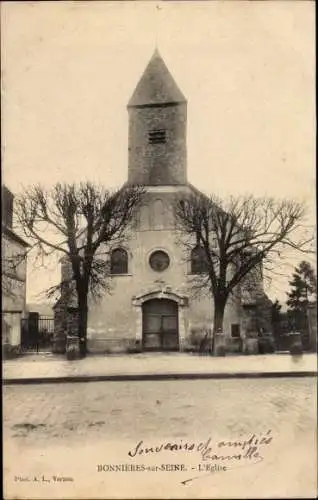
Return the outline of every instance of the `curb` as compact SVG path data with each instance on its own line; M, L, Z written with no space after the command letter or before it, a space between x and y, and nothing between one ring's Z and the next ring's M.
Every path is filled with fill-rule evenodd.
M181 380L232 379L275 378L289 378L312 377L317 377L317 371L281 372L249 372L227 373L185 373L139 374L97 375L93 376L87 375L52 377L46 377L42 378L38 377L28 378L11 378L3 379L3 385L23 385L42 384L65 383L75 383L98 382L109 381L113 382L130 381Z

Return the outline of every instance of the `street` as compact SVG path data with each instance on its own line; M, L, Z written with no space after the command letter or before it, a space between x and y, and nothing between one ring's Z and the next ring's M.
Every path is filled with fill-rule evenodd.
M132 487L139 497L170 495L176 497L191 495L207 495L205 488L223 495L268 496L272 494L310 496L316 493L316 378L302 378L255 379L235 380L105 382L19 386L4 386L4 440L7 499L26 491L28 498L67 498L103 498L105 483L109 496L119 498L128 491L132 494ZM239 473L232 471L228 481L221 480L221 474L215 474L213 484L209 484L210 477L194 481L185 493L178 479L183 472L148 474L146 482L144 474L112 473L97 473L98 464L129 463L128 451L135 449L138 442L143 441L144 445L154 446L163 441L179 442L205 440L210 437L212 441L236 439L253 434L264 433L270 429L273 438L272 444L266 450L264 462L256 467L247 467ZM72 475L73 483L63 483L63 487L50 484L35 488L29 481L15 480L14 476L46 473L50 478L57 470L68 477ZM171 460L175 463L187 463L184 455L165 452L162 456L138 458L154 463ZM164 478L162 474L168 474L170 480ZM269 482L267 474L273 474Z

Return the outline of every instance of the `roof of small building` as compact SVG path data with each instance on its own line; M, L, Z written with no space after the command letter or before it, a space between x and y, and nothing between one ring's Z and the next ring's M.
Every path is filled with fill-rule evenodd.
M156 49L143 74L137 85L133 94L128 104L128 107L134 107L172 103L181 103L186 102L186 99L178 87L168 69L157 49Z

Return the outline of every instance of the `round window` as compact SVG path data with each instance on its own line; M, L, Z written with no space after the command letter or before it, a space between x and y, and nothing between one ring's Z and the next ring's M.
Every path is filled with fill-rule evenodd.
M159 272L163 271L167 269L170 263L170 260L168 254L163 251L159 250L152 253L149 260L150 265L152 269Z

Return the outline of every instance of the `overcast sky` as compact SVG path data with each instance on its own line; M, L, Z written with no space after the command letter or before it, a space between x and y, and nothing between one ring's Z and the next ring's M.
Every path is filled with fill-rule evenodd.
M222 195L251 192L255 194L306 199L310 210L309 224L314 224L315 174L315 103L314 2L304 1L215 1L211 2L66 2L2 3L2 152L4 181L13 192L19 192L21 185L39 182L49 186L57 181L78 181L88 179L110 186L120 186L127 178L127 136L128 126L126 105L156 45L180 88L188 100L188 180L205 191ZM33 268L30 260L28 279L28 299L34 301L42 286L55 282L57 275L53 265L49 272ZM285 299L286 279L282 278L273 283L269 296Z

